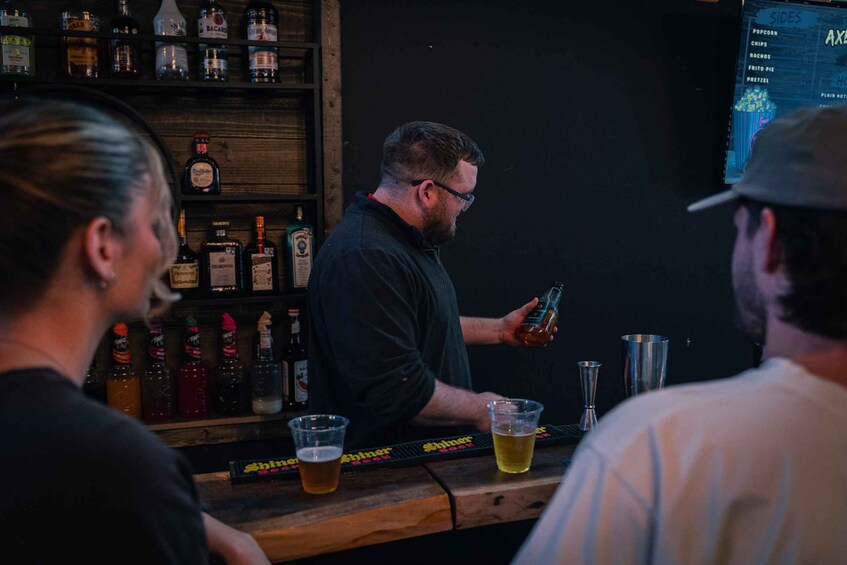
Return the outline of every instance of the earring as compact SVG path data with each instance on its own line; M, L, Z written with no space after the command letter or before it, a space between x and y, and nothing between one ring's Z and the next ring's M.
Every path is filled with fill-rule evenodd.
M109 284L106 280L102 279L99 282L99 288L103 290L107 289L109 285Z
M117 277L115 274L111 274L111 275L104 279L100 279L98 284L100 289L105 290L117 282Z

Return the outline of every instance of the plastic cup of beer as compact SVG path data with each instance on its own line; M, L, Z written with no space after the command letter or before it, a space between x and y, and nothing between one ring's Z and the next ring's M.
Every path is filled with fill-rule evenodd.
M539 417L543 407L540 403L531 400L506 398L492 401L487 404L490 420L496 461L499 471L515 474L525 472L530 469L534 448L536 433Z
M301 481L304 491L311 494L326 494L336 490L339 483L340 469L345 433L349 420L343 416L319 414L302 416L290 420L288 424L291 430L297 456Z

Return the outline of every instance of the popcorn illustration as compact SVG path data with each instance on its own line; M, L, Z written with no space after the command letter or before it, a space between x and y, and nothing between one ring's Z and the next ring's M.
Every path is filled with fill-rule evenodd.
M752 145L760 131L767 127L776 116L776 106L769 98L767 90L757 86L751 88L747 88L744 93L734 105L733 109L732 132L734 140L735 166L739 171L743 171L750 156Z

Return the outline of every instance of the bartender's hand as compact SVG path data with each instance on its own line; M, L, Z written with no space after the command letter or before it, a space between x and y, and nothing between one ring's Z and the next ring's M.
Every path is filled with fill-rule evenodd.
M530 344L525 344L516 337L515 333L524 320L537 305L540 300L536 297L529 302L500 319L501 326L500 337L500 343L513 346L539 347L542 345ZM554 325L553 333L558 332L558 327ZM555 338L551 333L548 343Z
M246 533L231 527L203 512L204 526L206 530L207 541L210 551L222 557L228 565L270 565L270 562L264 552L253 537Z

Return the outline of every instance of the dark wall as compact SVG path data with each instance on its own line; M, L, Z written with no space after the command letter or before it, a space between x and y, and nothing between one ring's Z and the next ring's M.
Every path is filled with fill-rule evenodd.
M668 384L725 377L752 365L752 345L734 329L729 264L734 233L731 208L689 215L686 204L723 188L720 173L730 99L740 2L591 0L582 2L519 2L499 0L359 0L341 2L344 169L345 203L356 191L376 188L383 138L395 125L412 120L436 120L465 131L479 143L487 158L479 174L475 205L459 218L457 239L443 248L443 259L456 287L462 312L467 315L500 316L542 292L554 278L566 283L557 340L542 351L489 346L469 348L475 388L541 400L547 406L541 420L552 423L576 422L582 410L576 361L590 359L603 362L597 391L600 416L623 398L620 359L620 336L627 333L660 333L670 337Z

